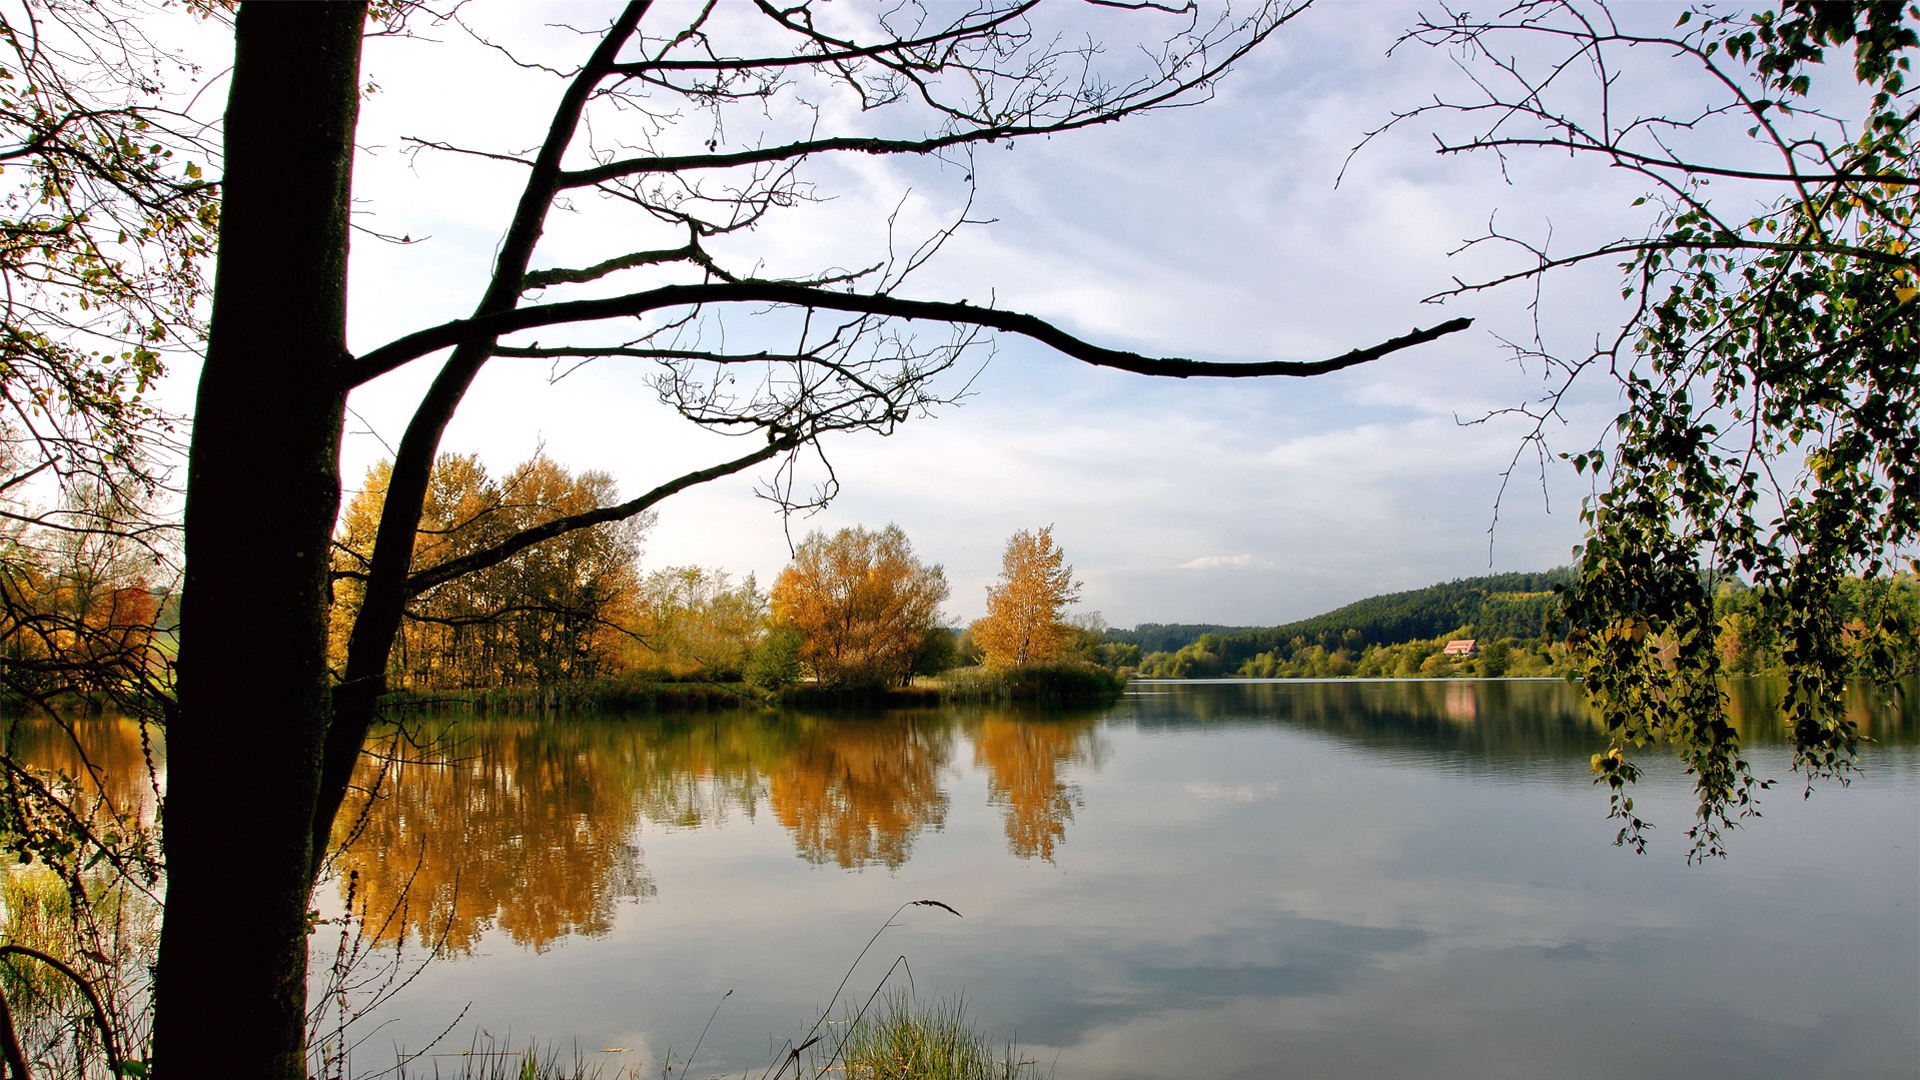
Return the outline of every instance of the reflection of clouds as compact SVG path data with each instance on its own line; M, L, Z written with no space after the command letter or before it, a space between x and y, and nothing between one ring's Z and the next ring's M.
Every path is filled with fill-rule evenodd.
M1270 781L1262 784L1249 784L1229 785L1201 782L1187 784L1184 789L1189 794L1199 799L1238 802L1250 802L1276 795L1280 789L1278 783Z
M1878 1075L1911 1040L1891 1017L1913 999L1908 975L1884 956L1887 944L1913 941L1913 930L1890 923L1884 896L1901 870L1889 866L1850 885L1781 881L1781 853L1799 849L1797 837L1769 844L1751 829L1733 867L1686 868L1673 842L1662 859L1617 854L1574 755L1533 763L1526 784L1441 771L1442 754L1411 762L1361 758L1321 735L1276 727L1220 731L1176 745L1115 734L1113 785L1090 785L1086 841L1077 849L1078 898L1131 889L1137 907L1101 906L1088 926L1062 911L1069 943L1055 949L1030 936L1017 978L1040 984L1005 1007L1031 1045L1061 1048L1059 1077L1270 1076L1287 1069L1310 1076L1482 1077L1491 1074L1583 1076L1645 1076L1825 1074L1834 1064L1782 1035L1796 1024L1863 1034L1866 1045L1843 1050L1849 1075ZM1175 797L1265 789L1279 770L1300 778L1253 802L1215 801L1223 811L1167 829L1144 806ZM1684 777L1651 774L1642 801L1680 829L1688 812ZM1793 920L1807 942L1779 950L1780 912L1808 899L1816 906ZM1840 960L1821 925L1844 910L1855 946ZM1075 979L1099 979L1096 999L1077 999ZM1883 993L1876 1002L1849 984L1854 974ZM1059 964L1079 967L1068 980L1047 973ZM1631 1043L1593 1054L1626 1031ZM1145 867L1129 851L1154 852Z
M1480 1080L1488 1075L1550 1076L1567 1080L1612 1080L1617 1077L1900 1075L1912 1068L1914 1041L1887 1037L1887 1031L1912 1030L1892 1006L1850 998L1848 1005L1791 1009L1791 990L1759 1009L1706 995L1686 967L1703 957L1683 948L1663 962L1651 942L1631 960L1643 977L1622 986L1623 959L1589 953L1516 948L1468 955L1449 964L1381 977L1362 975L1332 993L1278 989L1192 1007L1167 1007L1092 1030L1059 1057L1059 1079L1157 1077L1200 1073L1223 1080L1265 1078L1289 1072L1318 1077L1417 1076L1427 1080Z
M1561 711L1561 684L1414 684L1155 687L1186 701L1185 719L1155 700L1111 707L1102 721L979 708L876 719L760 714L622 721L552 747L623 761L590 772L596 784L641 784L640 815L716 828L656 830L647 843L662 895L643 909L624 908L608 937L534 958L506 947L423 973L406 1039L418 1046L476 996L475 1019L595 1046L689 1046L723 992L739 986L693 1069L714 1076L766 1065L765 1038L816 1003L822 970L838 973L902 899L936 896L967 916L910 910L874 952L908 956L923 992L965 991L991 1036L1014 1035L1063 1080L1200 1074L1212 1077L1585 1077L1907 1075L1913 1057L1915 852L1889 843L1920 810L1912 745L1880 748L1852 790L1775 796L1727 863L1692 869L1679 859L1690 802L1684 775L1653 767L1635 798L1658 816L1660 853L1638 858L1611 849L1602 796L1589 785L1583 727ZM909 856L887 874L838 873L792 857L797 842L833 867L836 820L854 851L881 854L883 830L856 808L890 784L904 792L961 791L933 830L896 816ZM807 770L820 831L795 831L776 814L719 816L715 808L766 800L772 777ZM937 756L930 783L881 775L915 753ZM1478 685L1477 722L1446 721L1449 694ZM1051 836L1057 865L1009 856L1009 847ZM1762 768L1784 767L1784 754L1766 748ZM524 993L537 973L553 994ZM1053 816L1073 788L1072 818Z

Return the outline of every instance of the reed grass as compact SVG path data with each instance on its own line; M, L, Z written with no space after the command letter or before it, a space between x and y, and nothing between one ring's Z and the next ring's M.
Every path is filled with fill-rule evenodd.
M969 1020L964 999L959 997L927 1003L917 1002L910 991L897 989L888 994L880 1011L850 1022L837 1050L848 1080L1022 1080L1041 1076L1036 1061L1025 1058L1012 1042L997 1052Z
M762 695L742 684L665 680L643 673L535 686L516 686L464 690L395 692L387 698L388 707L420 712L469 712L479 715L556 715L637 712L698 712L722 710L760 704Z
M419 1055L406 1059L382 1075L399 1080L638 1080L638 1073L628 1067L610 1073L603 1064L592 1062L576 1047L571 1054L563 1053L558 1046L531 1042L522 1050L509 1049L505 1040L487 1036L477 1036L465 1052Z
M946 698L951 701L972 703L1035 702L1060 704L1099 703L1117 698L1127 685L1125 677L1091 663L1062 662L1003 669L983 668L956 669L943 676Z

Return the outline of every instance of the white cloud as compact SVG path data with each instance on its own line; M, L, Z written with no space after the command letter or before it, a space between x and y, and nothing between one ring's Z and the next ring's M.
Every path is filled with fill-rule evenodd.
M1178 565L1180 569L1202 570L1224 568L1243 568L1274 565L1269 562L1258 561L1249 553L1229 556L1219 555L1203 556Z

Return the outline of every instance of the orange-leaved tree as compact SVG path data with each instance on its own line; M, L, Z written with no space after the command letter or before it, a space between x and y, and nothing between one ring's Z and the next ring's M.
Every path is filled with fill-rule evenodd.
M774 626L797 630L802 636L800 659L822 686L867 687L902 683L910 677L914 660L929 630L938 625L939 606L950 594L942 567L920 564L902 530L891 524L876 532L857 527L842 530L830 537L818 531L810 533L795 550L793 562L778 578L770 595Z
M973 635L991 667L1014 667L1056 659L1074 636L1061 617L1062 609L1078 600L1080 583L1073 579L1071 566L1064 563L1064 552L1052 541L1050 525L1033 534L1021 529L1008 540L999 583L988 588L987 615L973 626Z
M501 477L492 476L476 455L444 453L437 459L416 533L408 600L390 664L389 683L419 690L544 683L606 674L618 666L641 585L637 570L641 536L654 520L651 512L568 532L467 574L461 568L508 537L616 503L615 483L609 475L592 470L576 475L540 454ZM344 660L350 633L364 602L371 554L391 475L391 464L383 461L370 469L361 490L350 500L334 545L333 641L336 662Z

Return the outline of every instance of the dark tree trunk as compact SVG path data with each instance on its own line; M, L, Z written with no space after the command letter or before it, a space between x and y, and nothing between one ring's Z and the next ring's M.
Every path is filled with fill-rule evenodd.
M344 401L345 301L350 176L365 3L249 4L240 7L225 136L226 164L211 336L195 409L185 523L186 558L177 717L170 727L165 836L168 897L157 974L154 1050L158 1075L170 1080L192 1077L304 1078L304 1021L312 826L329 702L326 662L329 543L340 499L337 460Z

